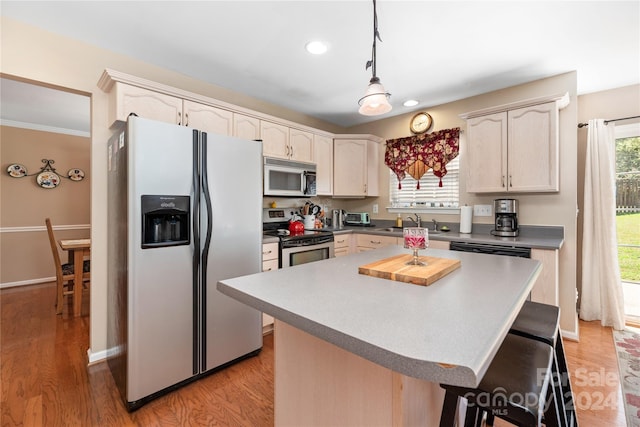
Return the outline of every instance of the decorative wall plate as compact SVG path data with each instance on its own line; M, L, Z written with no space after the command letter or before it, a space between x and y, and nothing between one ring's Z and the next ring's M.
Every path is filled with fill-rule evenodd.
M19 164L13 164L9 166L7 170L8 174L12 177L17 178L23 177L27 175L27 171L25 167L23 165Z
M67 174L67 175L71 180L76 181L80 181L84 179L85 175L85 174L82 170L78 169L70 169Z
M56 173L49 171L44 171L39 173L36 178L37 184L43 188L48 189L56 188L60 183L60 177Z

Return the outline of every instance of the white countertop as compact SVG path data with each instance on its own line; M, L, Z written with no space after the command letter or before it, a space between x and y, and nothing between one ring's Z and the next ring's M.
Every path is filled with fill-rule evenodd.
M461 267L427 287L381 279L358 274L358 266L409 251L399 246L390 246L376 250L222 281L217 286L221 292L306 332L383 366L406 375L435 382L473 387L477 386L530 291L541 269L540 262L529 259L428 249L421 254L461 260Z

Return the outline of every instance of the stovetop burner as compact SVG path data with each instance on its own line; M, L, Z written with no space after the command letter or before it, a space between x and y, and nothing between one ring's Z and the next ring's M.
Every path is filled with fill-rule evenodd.
M334 240L332 231L320 229L314 230L306 230L300 234L288 234L289 219L296 213L293 209L278 209L270 208L263 210L263 234L269 236L278 237L280 241L280 245L304 246L329 242Z
M263 234L274 237L278 237L282 240L301 239L318 236L333 236L333 232L328 230L306 230L302 233L296 234L290 234L287 228L288 224L286 224L282 227L277 229L264 229Z

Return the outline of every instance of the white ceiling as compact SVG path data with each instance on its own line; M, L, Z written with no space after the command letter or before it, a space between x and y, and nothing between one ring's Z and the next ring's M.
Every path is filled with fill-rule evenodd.
M371 54L373 10L370 0L348 1L273 1L57 2L0 2L2 15L123 54L346 127L381 118L360 116L357 112L357 100L362 96L371 76L364 66ZM377 48L377 74L391 95L392 111L383 117L404 113L575 70L578 81L578 95L640 83L640 1L420 1L378 0L378 28L383 41ZM329 43L329 51L323 56L311 56L303 48L310 39L321 39ZM2 115L20 102L5 104L5 83L2 88ZM420 105L408 109L401 104L409 98L420 99ZM77 125L61 122L60 127Z

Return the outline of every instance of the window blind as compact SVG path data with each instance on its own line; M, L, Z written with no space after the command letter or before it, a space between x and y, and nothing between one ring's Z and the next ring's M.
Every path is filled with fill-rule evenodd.
M417 189L417 181L408 175L401 182L401 190L398 189L398 180L396 174L390 171L389 189L390 201L392 207L409 207L414 206L437 207L459 207L459 156L446 165L447 173L442 179L442 187L439 187L440 179L433 175L432 171L425 173L420 180L420 189Z

